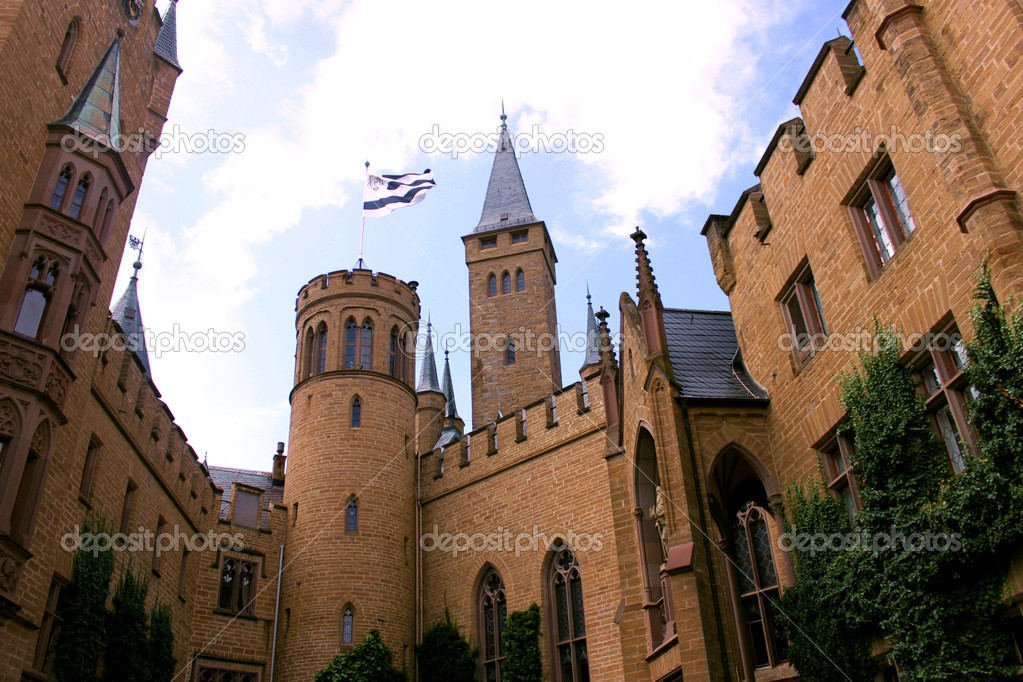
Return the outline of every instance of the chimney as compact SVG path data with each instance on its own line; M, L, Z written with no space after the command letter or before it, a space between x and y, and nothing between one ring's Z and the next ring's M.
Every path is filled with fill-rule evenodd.
M277 442L277 451L273 458L272 481L272 486L283 486L285 479L285 469L286 457L284 454L285 442Z

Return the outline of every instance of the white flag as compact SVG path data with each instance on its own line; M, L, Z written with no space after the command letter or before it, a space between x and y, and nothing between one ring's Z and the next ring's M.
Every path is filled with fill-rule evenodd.
M363 217L378 217L387 215L397 208L417 204L425 198L426 191L436 186L433 180L432 170L428 169L422 173L411 173L400 175L368 175L365 187Z

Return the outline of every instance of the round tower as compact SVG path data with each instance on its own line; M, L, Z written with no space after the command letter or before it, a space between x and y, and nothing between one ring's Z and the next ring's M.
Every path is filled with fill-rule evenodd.
M405 283L389 275L358 269L317 276L299 291L296 307L297 342L295 384L291 394L290 444L284 498L289 513L280 609L277 670L281 679L310 679L337 655L362 642L370 630L377 629L394 656L395 665L411 670L414 639L415 497L415 342L421 308L415 282Z

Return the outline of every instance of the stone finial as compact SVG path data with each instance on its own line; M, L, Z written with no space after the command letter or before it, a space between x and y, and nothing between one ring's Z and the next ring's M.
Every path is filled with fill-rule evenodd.
M598 329L599 331L599 348L601 363L606 366L615 366L615 358L614 349L607 322L610 314L601 307L595 316L599 321Z
M650 298L655 300L659 299L659 295L648 254L645 247L644 240L648 237L638 226L635 232L630 236L636 243L637 279L638 285L638 296L641 300L645 294Z

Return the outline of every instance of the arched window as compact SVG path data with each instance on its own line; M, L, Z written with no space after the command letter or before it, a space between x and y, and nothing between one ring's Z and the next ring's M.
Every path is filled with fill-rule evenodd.
M60 274L60 265L57 261L49 262L44 256L38 256L32 266L15 325L15 332L30 338L36 338L39 334L53 291Z
M548 598L554 602L548 608L548 622L552 623L553 637L552 644L554 648L552 671L557 682L587 682L589 678L585 622L580 574L577 560L571 549L565 547L555 554L549 568L548 583Z
M100 235L101 242L105 244L109 236L113 221L115 220L116 208L114 199L110 199L105 210L104 215L101 236Z
M501 664L505 657L503 642L503 632L507 614L506 596L502 578L495 568L489 566L479 584L476 603L478 630L478 640L483 644L480 650L481 662L484 672L483 679L489 682L499 682L501 678Z
M497 295L497 280L495 275L491 274L488 279L488 296L493 297Z
M778 635L776 623L779 614L776 607L779 597L778 577L772 550L772 543L767 523L768 513L751 498L738 512L734 520L734 551L735 569L739 586L741 603L755 667L773 667L784 660L784 644Z
M359 397L355 397L351 406L351 428L357 428L361 426L361 400Z
M634 476L635 516L637 520L642 567L645 607L651 648L656 649L664 640L667 633L667 622L660 576L660 566L665 560L664 552L657 523L651 513L657 505L660 483L655 444L649 432L644 429L639 433L633 471Z
M346 533L356 533L358 530L358 504L357 499L353 496L349 501L346 508Z
M371 369L372 353L372 338L373 336L372 325L368 317L363 323L360 330L359 349L360 364L358 368L366 370Z
M76 221L79 217L86 198L91 181L91 177L87 173L78 182L72 201L69 212L69 216Z
M56 64L56 68L63 82L66 84L68 80L67 77L68 68L77 40L79 29L79 20L75 18L69 23Z
M318 328L317 335L317 372L322 373L326 371L328 332L325 322L321 322Z
M107 203L108 190L105 186L101 192L96 208L92 223L94 232L98 235L102 227L103 223L102 219L104 210Z
M356 357L356 350L358 330L354 318L349 318L346 324L345 331L345 355L344 368L350 369L355 367Z
M402 363L401 378L407 380L411 379L414 375L414 341L410 332L406 332L404 338L404 342L402 346L404 356L404 360Z
M52 210L60 211L66 191L71 182L73 175L73 168L69 163L61 171L58 177L56 185L51 199L50 206Z
M521 292L525 290L525 278L523 270L519 269L516 274L516 291Z
M50 438L49 434L50 430L48 421L44 421L37 428L32 438L27 458L22 473L10 519L10 534L19 543L26 547L31 537L34 519L42 491L44 459L48 454Z
M353 644L354 638L354 608L349 604L343 611L342 622L342 644Z
M507 294L511 293L511 278L508 272L504 272L502 276L502 293Z
M314 357L314 333L312 327L308 327L305 339L302 369L302 378L307 378L313 374L313 369L314 365L313 361Z
M398 332L397 327L392 327L389 339L389 362L388 366L389 370L389 375L393 377L398 376L398 364L400 360L398 353Z
M516 356L515 343L513 339L507 337L506 342L505 356L506 365L512 365L516 364Z

